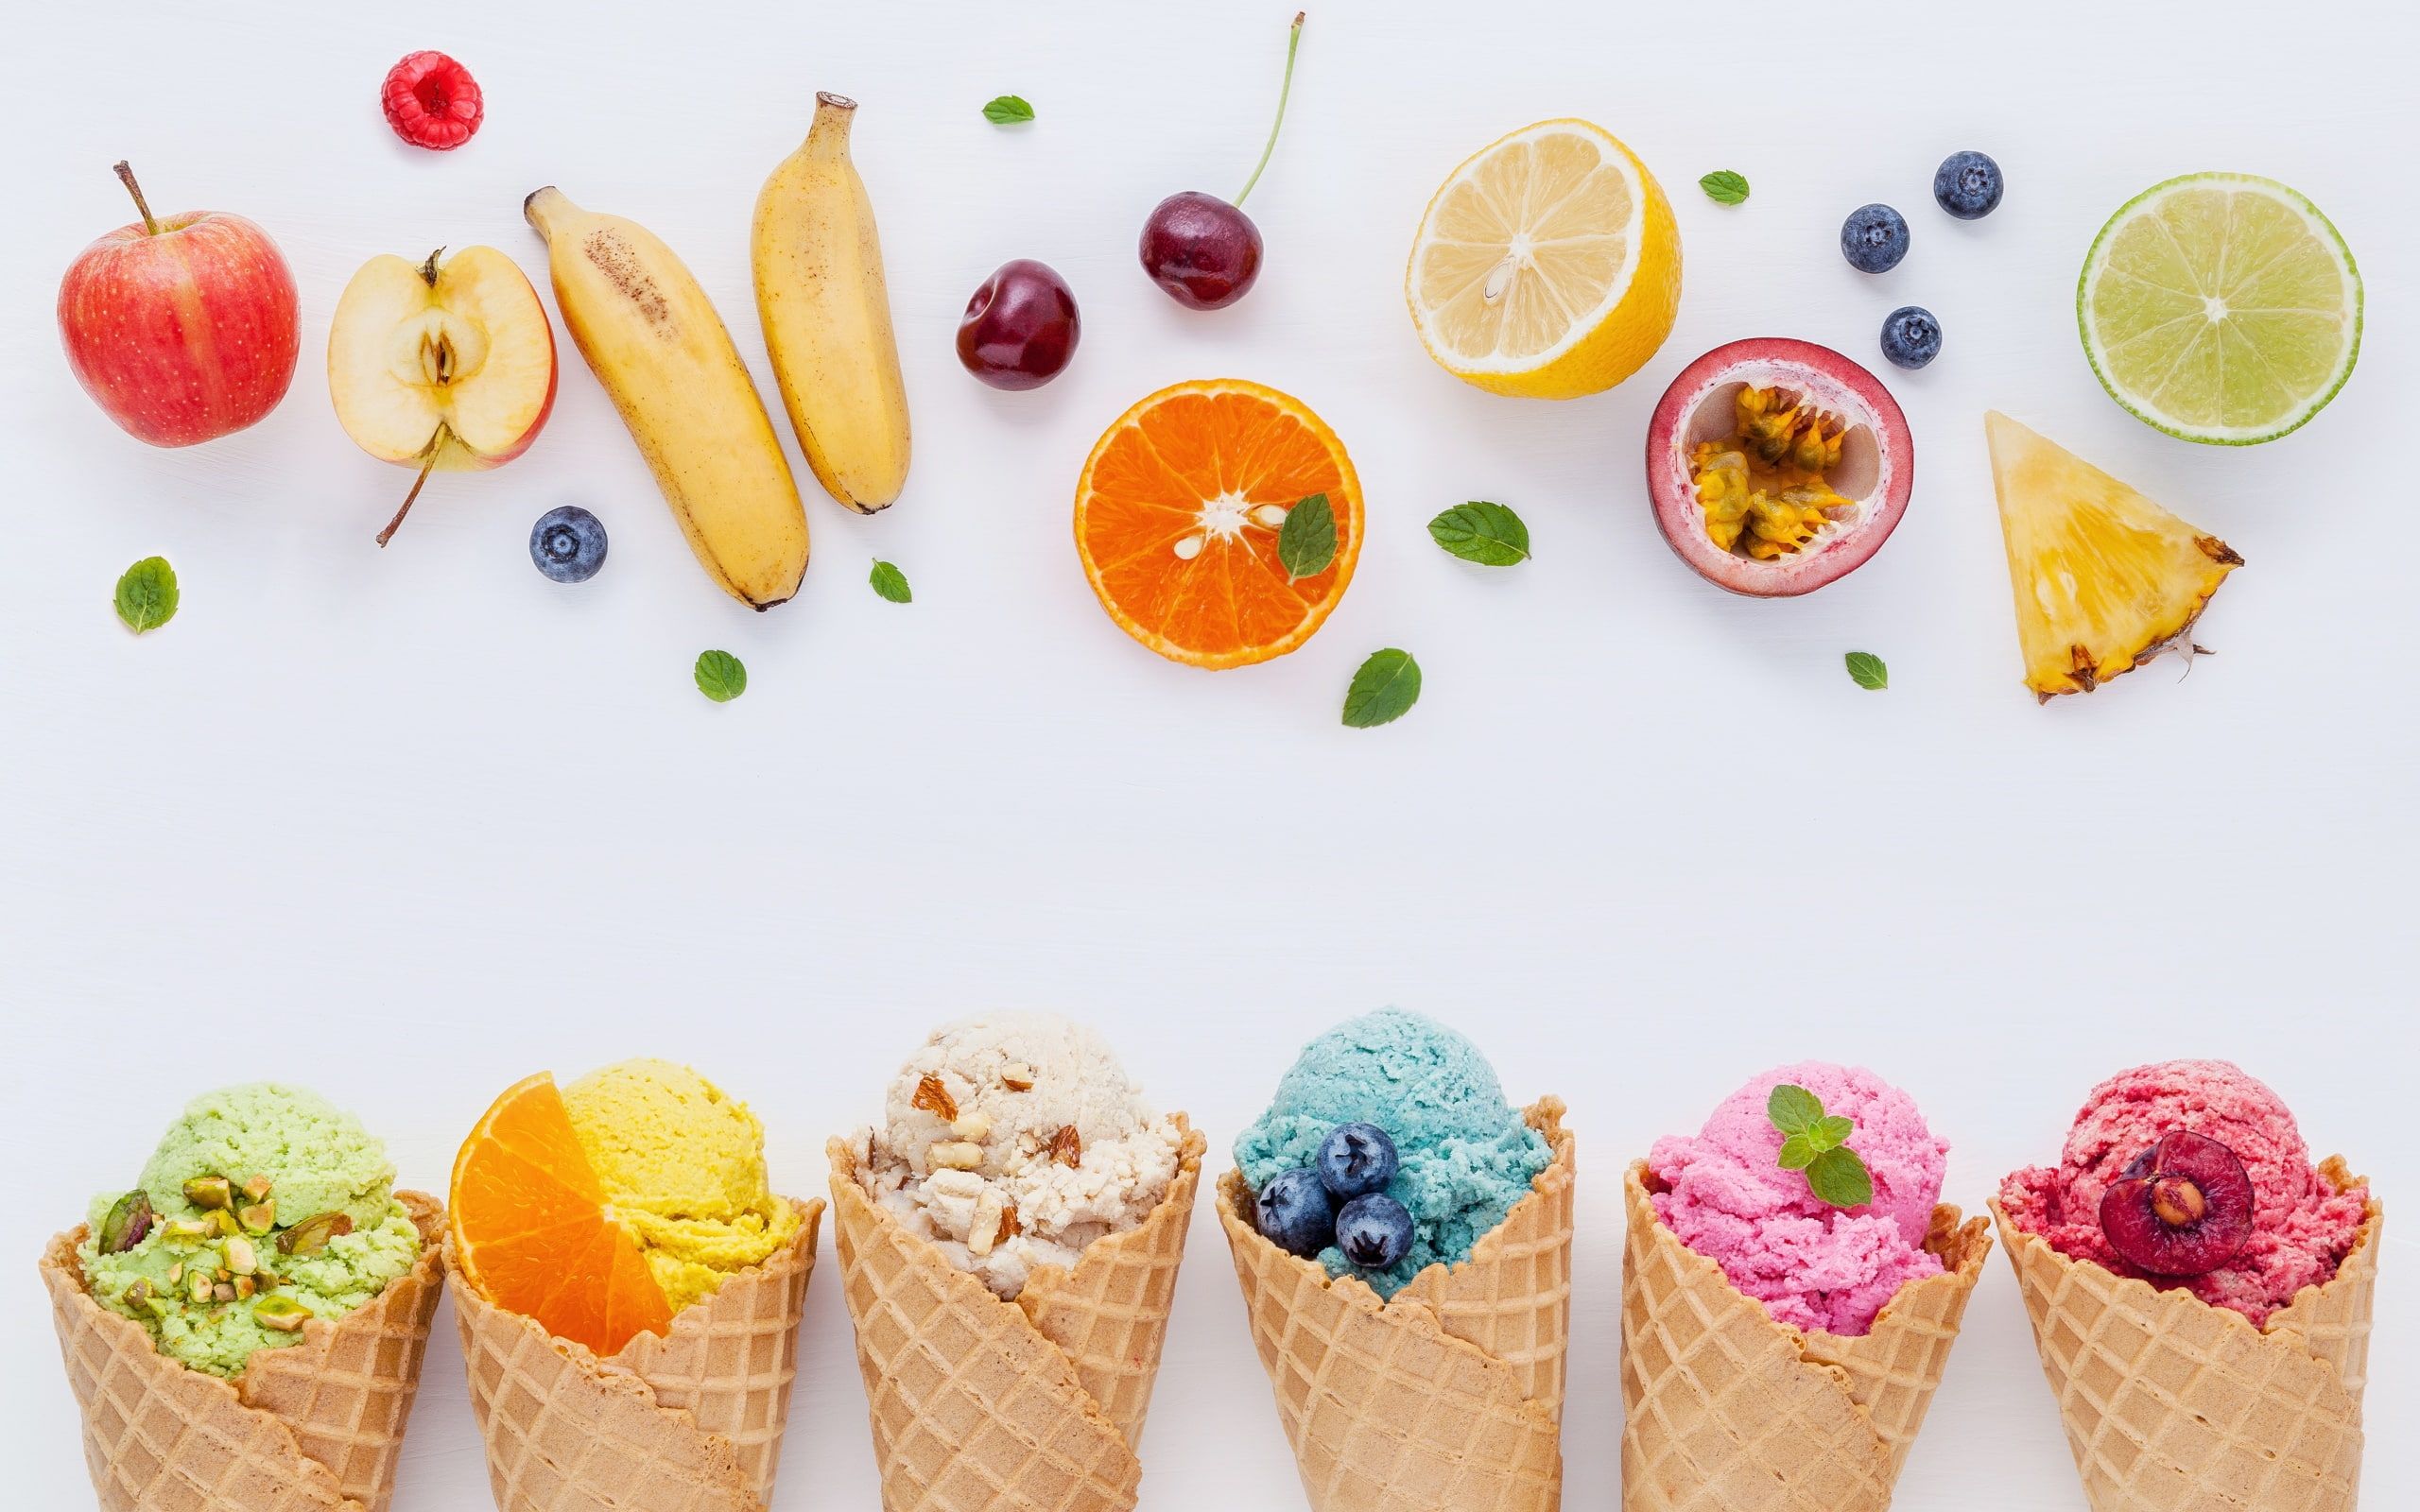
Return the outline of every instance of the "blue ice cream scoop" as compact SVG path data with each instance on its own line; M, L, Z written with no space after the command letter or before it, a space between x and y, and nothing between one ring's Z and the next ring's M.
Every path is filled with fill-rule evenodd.
M1462 1263L1478 1239L1496 1228L1553 1160L1547 1143L1508 1102L1492 1067L1470 1041L1447 1027L1414 1014L1390 1008L1347 1022L1310 1042L1285 1076L1268 1111L1237 1139L1234 1155L1244 1180L1256 1193L1284 1172L1316 1166L1322 1144L1341 1125L1365 1122L1384 1130L1395 1145L1399 1166L1384 1192L1410 1213L1414 1230L1408 1254L1384 1271L1357 1270L1333 1244L1318 1257L1331 1275L1357 1274L1383 1297L1391 1297L1430 1263Z

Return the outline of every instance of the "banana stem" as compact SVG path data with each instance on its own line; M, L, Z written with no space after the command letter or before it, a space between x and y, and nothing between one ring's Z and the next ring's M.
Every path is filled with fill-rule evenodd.
M1233 202L1239 209L1257 182L1272 155L1285 116L1301 36L1306 13L1298 11L1290 27L1286 66L1276 115L1264 150L1250 179Z
M425 450L425 459L416 479L401 507L387 525L376 537L377 545L384 548L400 527L432 472L450 435L447 424L441 421Z
M159 235L161 229L149 209L128 161L121 160L113 165L113 170L132 197L142 216L147 235Z

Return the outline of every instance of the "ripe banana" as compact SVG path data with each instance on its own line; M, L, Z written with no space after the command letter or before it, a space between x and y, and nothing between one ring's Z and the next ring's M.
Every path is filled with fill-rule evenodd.
M910 453L909 421L874 217L864 185L847 152L855 101L821 92L805 143L769 176L754 209L752 241L755 290L767 345L787 411L811 469L835 500L866 515L891 505L904 487Z
M547 242L553 286L566 326L582 355L614 402L702 565L729 593L761 610L788 600L798 588L809 557L808 524L791 472L767 412L725 326L689 270L659 238L627 218L586 212L550 185L527 197L524 215Z

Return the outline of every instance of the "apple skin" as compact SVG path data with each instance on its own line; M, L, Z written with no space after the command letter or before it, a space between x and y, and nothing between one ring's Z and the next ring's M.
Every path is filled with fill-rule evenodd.
M135 222L98 238L74 261L61 283L56 312L70 366L94 401L128 433L156 447L183 447L249 428L272 411L290 387L299 354L299 300L291 270L266 231L246 217L216 212L190 212L160 219L156 232Z

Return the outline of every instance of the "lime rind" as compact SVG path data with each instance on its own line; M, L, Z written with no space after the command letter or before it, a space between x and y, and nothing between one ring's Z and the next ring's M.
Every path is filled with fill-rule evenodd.
M2079 332L2088 363L2107 392L2126 411L2161 433L2204 445L2257 445L2286 436L2308 422L2340 393L2358 363L2364 320L2364 291L2358 265L2342 236L2312 201L2288 185L2260 176L2205 171L2171 178L2136 195L2115 213L2097 234L2079 277L2076 299ZM2091 305L2099 276L2104 272L2114 234L2136 219L2147 205L2190 187L2221 188L2247 188L2275 200L2293 212L2340 266L2340 286L2349 302L2349 325L2341 358L2279 423L2259 427L2196 426L2167 414L2113 377L2101 341L2097 339ZM2247 340L2238 321L2220 339ZM2342 311L2329 318L2342 323Z

